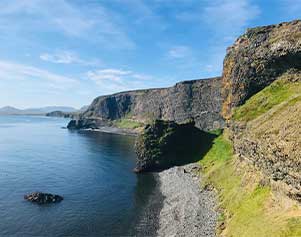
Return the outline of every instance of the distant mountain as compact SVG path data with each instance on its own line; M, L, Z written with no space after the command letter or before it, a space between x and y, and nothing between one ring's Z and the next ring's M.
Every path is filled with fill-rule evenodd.
M5 115L14 114L18 114L23 110L20 110L16 108L10 106L7 106L0 108L0 115Z
M6 106L1 108L0 109L0 115L43 115L50 112L57 111L68 112L68 113L77 111L76 109L72 107L60 106L49 106L45 107L37 108L19 109L10 106Z

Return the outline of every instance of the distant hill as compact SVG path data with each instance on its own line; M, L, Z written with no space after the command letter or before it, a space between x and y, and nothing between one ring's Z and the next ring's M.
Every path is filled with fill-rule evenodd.
M1 114L5 115L8 114L6 115L13 114L18 114L22 111L18 109L10 106L6 106L1 108L0 109L0 115L3 115Z
M60 106L49 106L45 107L37 108L20 109L9 106L5 106L5 107L0 108L0 115L43 115L50 112L57 111L68 112L68 113L77 111L76 109L72 107Z

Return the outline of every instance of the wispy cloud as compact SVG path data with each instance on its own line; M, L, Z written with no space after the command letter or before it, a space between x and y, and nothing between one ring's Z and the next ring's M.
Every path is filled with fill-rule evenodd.
M61 51L57 51L52 54L50 53L44 53L40 55L40 59L44 61L47 61L52 63L61 64L79 64L85 66L98 66L101 64L100 60L95 59L91 60L85 60L79 57L76 53L71 51L67 51L63 50L64 51L59 50Z
M36 85L39 84L44 84L49 87L62 90L69 89L79 84L79 82L72 78L65 76L53 73L36 67L5 61L0 61L0 77L2 81L11 81L11 83L15 82L16 83L24 81L30 81L35 80Z
M102 92L103 93L113 93L122 91L126 90L130 90L148 87L150 82L155 79L152 76L133 72L129 70L113 69L102 69L98 70L90 71L86 73L86 77L91 80L98 85Z
M75 1L57 0L28 0L24 1L14 0L2 0L0 3L0 29L8 31L27 32L57 32L65 35L69 37L74 37L97 42L104 44L108 47L123 48L133 48L135 44L130 39L119 23L115 20L116 18L113 13L101 5L89 3L81 4ZM27 28L29 24L31 27ZM9 26L6 24L9 22Z

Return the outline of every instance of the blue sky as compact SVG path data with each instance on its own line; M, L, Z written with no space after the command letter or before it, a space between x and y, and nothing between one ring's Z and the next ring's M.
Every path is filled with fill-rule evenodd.
M223 58L227 47L233 43L236 37L243 33L248 27L278 23L300 18L301 14L301 0L241 0L237 1L231 0L0 0L0 7L0 106L10 105L22 108L27 107L37 107L49 105L67 105L77 107L88 104L97 96L130 89L170 86L180 81L221 75Z

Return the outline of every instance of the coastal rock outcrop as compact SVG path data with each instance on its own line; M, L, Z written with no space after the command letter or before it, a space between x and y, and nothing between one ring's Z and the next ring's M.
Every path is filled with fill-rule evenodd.
M52 111L54 112L47 113L46 116L49 117L56 117L69 118L73 118L75 115L75 113L70 112L56 111Z
M135 146L137 157L135 172L151 171L162 170L177 165L182 165L200 160L202 154L205 154L210 148L215 135L204 132L195 127L195 122L190 122L183 124L178 124L172 121L155 120L153 123L146 126L143 133L138 137Z
M209 130L223 127L224 121L220 113L222 101L220 92L221 86L221 78L211 78L213 79L194 80L181 82L170 88L152 89L140 90L124 92L106 96L101 96L95 99L85 112L80 115L77 121L72 121L69 127L76 128L87 128L89 123L93 128L104 124L109 125L112 121L126 118L144 123L148 123L155 119L174 121L178 123L182 123L190 119L194 120L197 127L204 130Z
M30 194L24 196L24 199L34 203L41 204L57 203L62 201L63 199L64 198L58 195L54 195L49 193L35 192L34 192Z
M301 20L291 21L278 24L248 29L245 34L239 37L233 45L227 49L227 54L224 60L223 74L222 79L222 92L223 102L222 111L224 118L229 119L231 116L231 110L236 106L243 104L247 99L273 82L278 77L282 74L293 68L299 70L301 69Z

